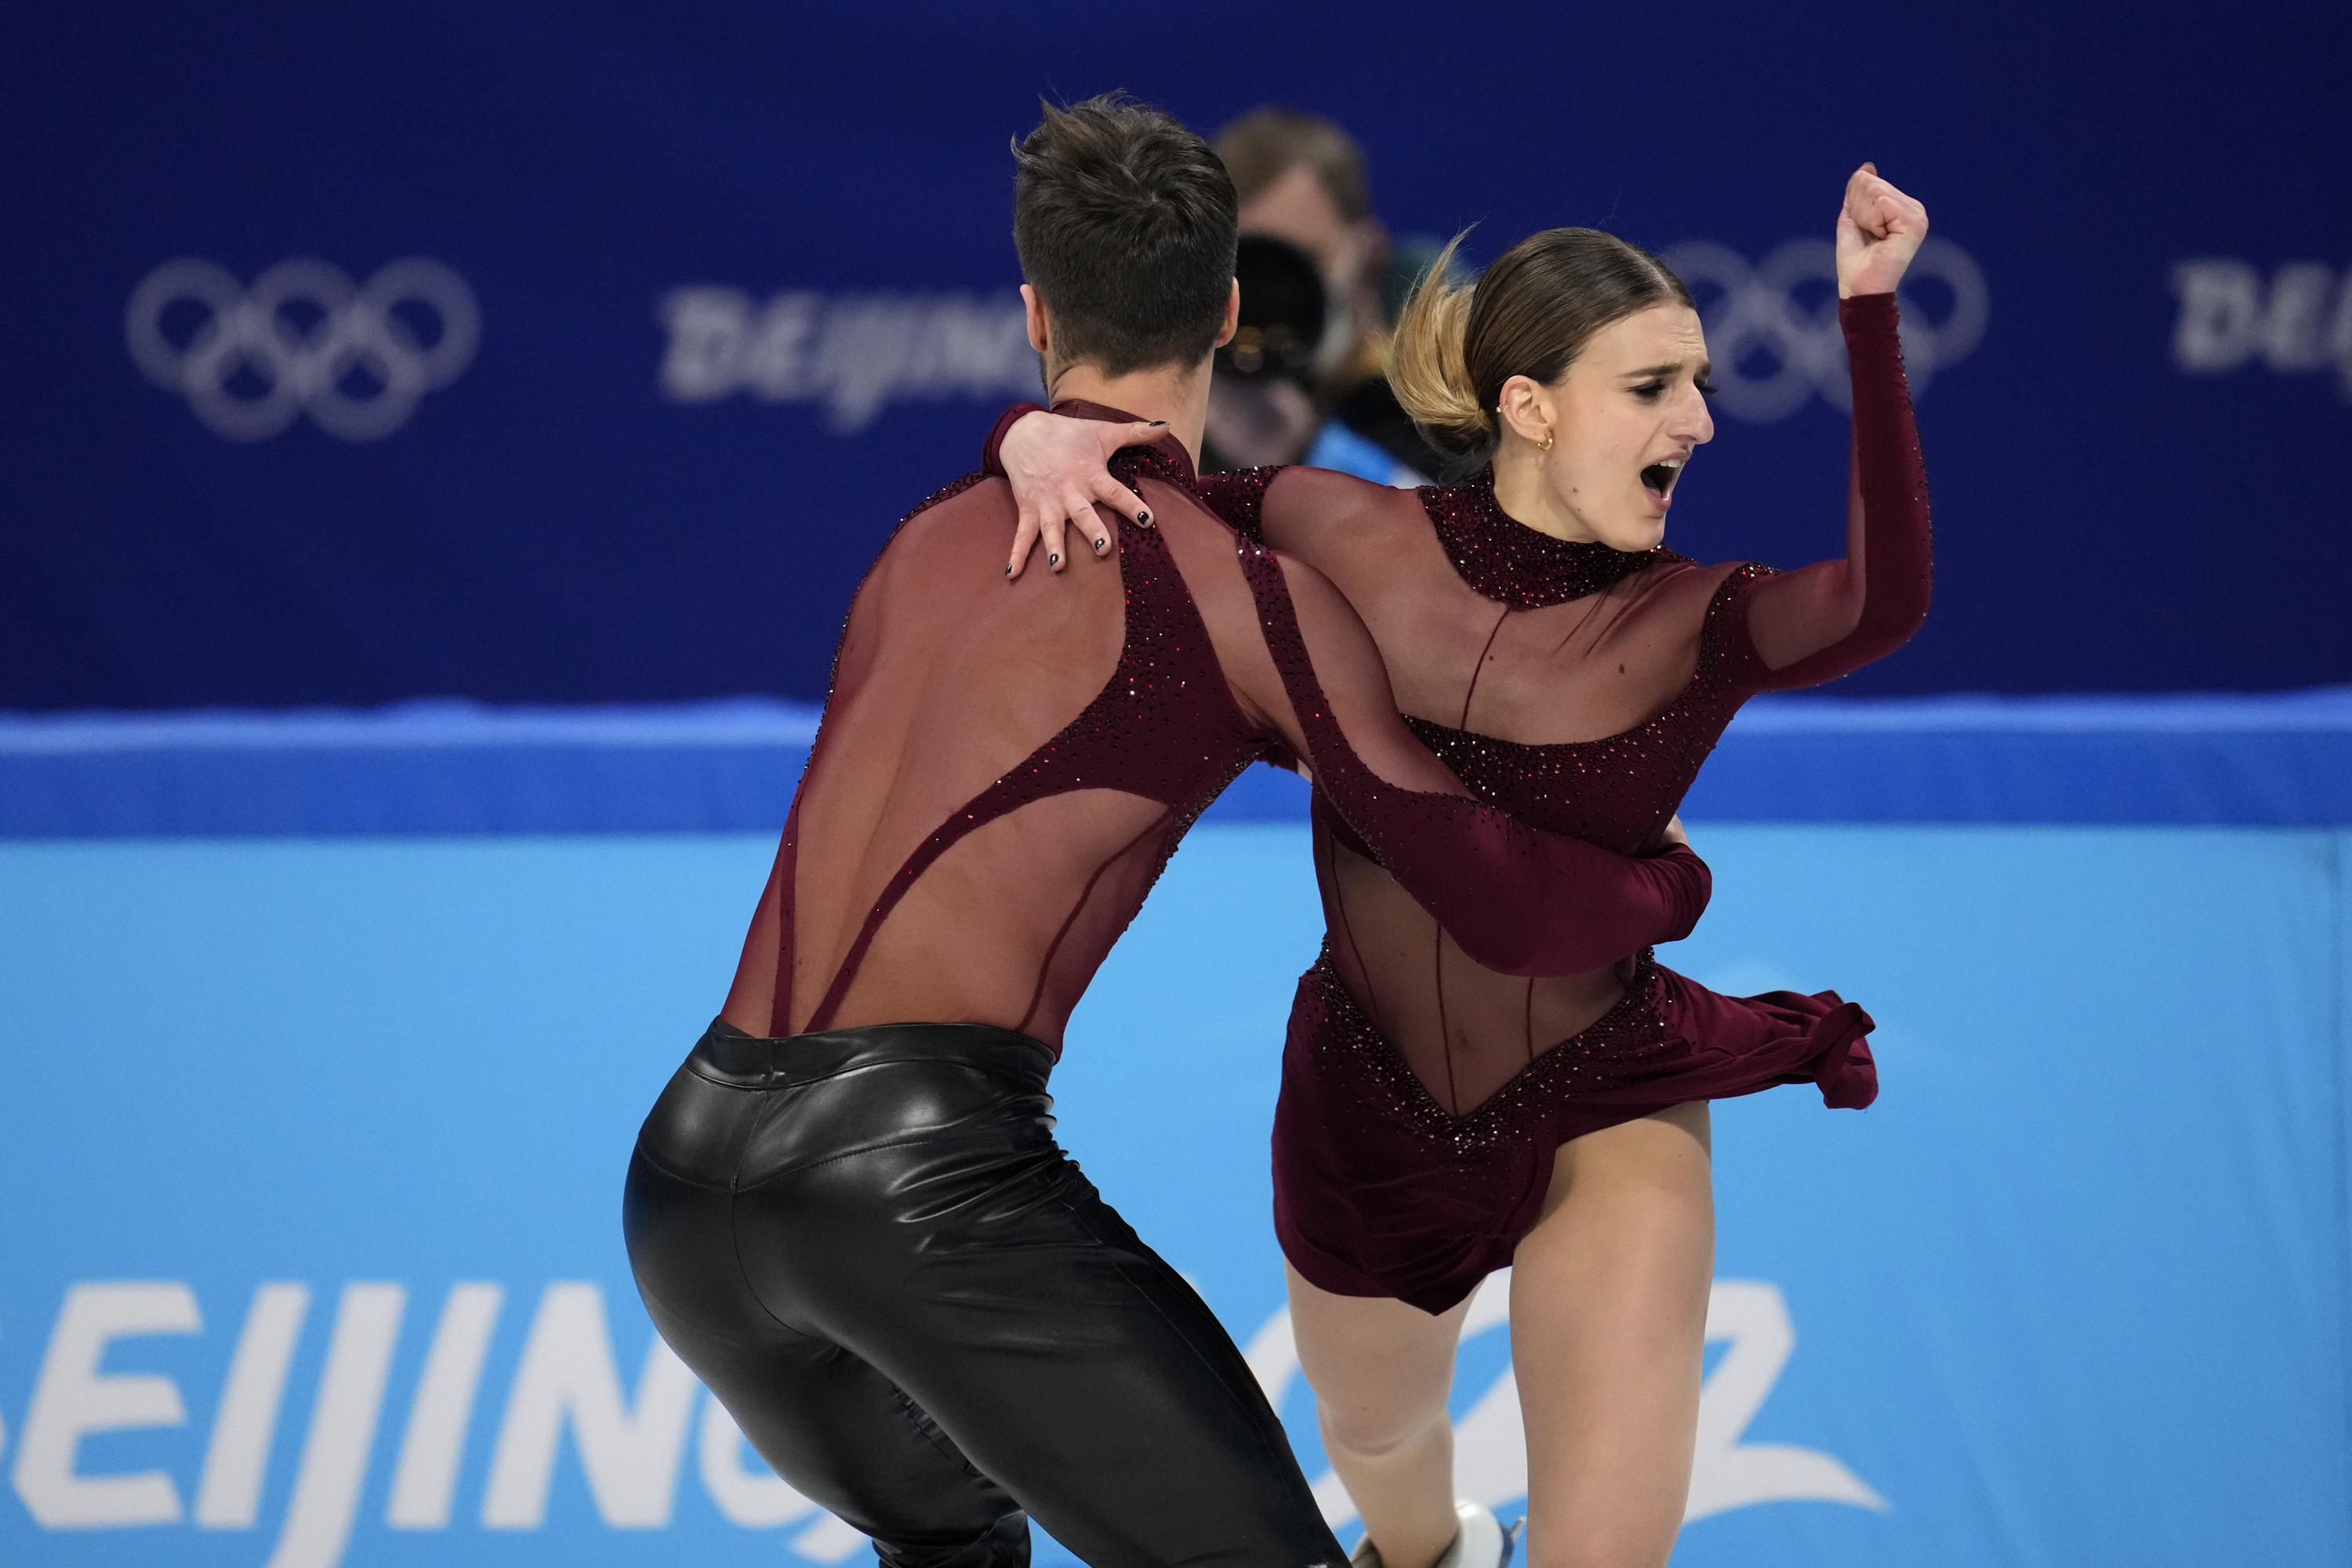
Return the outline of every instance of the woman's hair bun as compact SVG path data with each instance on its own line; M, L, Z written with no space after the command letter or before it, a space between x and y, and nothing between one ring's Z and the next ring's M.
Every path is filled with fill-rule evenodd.
M1400 405L1429 440L1444 450L1462 455L1479 450L1492 439L1496 426L1492 412L1481 406L1467 364L1465 348L1468 322L1476 284L1454 279L1451 266L1466 233L1455 235L1413 289L1400 316L1391 347L1387 378Z

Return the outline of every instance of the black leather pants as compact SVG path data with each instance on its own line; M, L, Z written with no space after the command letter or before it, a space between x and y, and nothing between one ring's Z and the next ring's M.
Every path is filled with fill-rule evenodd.
M971 1025L894 1025L766 1040L715 1024L675 1076L644 1125L627 1178L624 1222L635 1277L659 1332L732 1414L752 1445L798 1489L874 1538L887 1565L1024 1564L1029 1513L1088 1563L1313 1567L1343 1563L1276 1421L1241 1356L1197 1295L1125 1225L1052 1139L1047 1049L1022 1035Z

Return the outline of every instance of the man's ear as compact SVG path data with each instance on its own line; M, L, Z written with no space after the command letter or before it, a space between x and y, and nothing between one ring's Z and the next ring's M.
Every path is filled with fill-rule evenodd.
M1237 277L1231 286L1215 346L1223 347L1234 338L1237 330L1240 298L1239 286Z
M1024 282L1019 289L1024 302L1027 339L1033 349L1042 356L1049 353L1050 330L1044 302L1033 286Z

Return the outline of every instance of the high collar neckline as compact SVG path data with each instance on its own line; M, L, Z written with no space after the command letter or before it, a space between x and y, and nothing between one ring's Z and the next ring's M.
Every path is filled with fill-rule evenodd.
M1502 510L1495 496L1491 467L1460 484L1424 490L1424 501L1441 542L1459 575L1480 595L1516 608L1535 608L1567 602L1601 592L1646 567L1680 558L1660 547L1632 552L1618 551L1602 542L1562 540L1517 521Z
M1129 423L1139 422L1139 416L1080 398L1066 398L1054 404L1050 411L1055 415L1109 422ZM1179 481L1189 486L1197 481L1197 470L1191 455L1172 434L1164 434L1152 442L1141 444L1143 448L1156 453L1177 468Z

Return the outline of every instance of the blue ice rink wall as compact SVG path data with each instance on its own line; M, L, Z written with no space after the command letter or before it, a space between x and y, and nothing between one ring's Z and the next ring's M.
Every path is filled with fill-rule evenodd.
M0 732L0 1562L75 1564L829 1563L859 1559L863 1543L771 1479L648 1331L620 1253L617 1192L635 1123L725 988L806 720L743 708L648 713L9 721ZM1707 921L1669 960L1719 989L1837 987L1876 1015L1885 1094L1868 1113L1832 1113L1794 1089L1717 1108L1720 1246L1696 1480L1677 1563L1703 1565L2337 1564L2352 1560L2352 1425L2345 1094L2351 728L2340 695L2245 704L1761 706L1734 728L1690 812L1719 889ZM1267 774L1197 829L1076 1019L1057 1081L1066 1141L1136 1225L1199 1284L1274 1390L1311 1476L1327 1471L1288 1351L1264 1154L1282 1016L1318 930L1296 793ZM1525 1487L1498 1292L1484 1297L1457 1389L1464 1489L1515 1512Z

